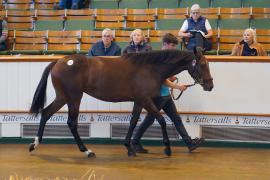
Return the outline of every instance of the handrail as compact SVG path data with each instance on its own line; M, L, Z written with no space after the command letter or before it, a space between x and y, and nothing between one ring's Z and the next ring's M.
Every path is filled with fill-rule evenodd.
M265 63L270 62L270 56L219 56L211 55L207 55L206 57L209 62L242 62L259 63Z
M4 56L0 56L0 62L49 62L60 59L61 58L65 56L66 55L2 55ZM206 57L209 62L241 62L260 63L269 63L270 61L270 56L221 56L211 55L207 55ZM114 58L117 56L106 56L110 58Z

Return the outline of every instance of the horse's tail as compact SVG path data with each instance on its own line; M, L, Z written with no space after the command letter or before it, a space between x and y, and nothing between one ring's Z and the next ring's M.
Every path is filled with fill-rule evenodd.
M36 116L40 113L43 108L46 101L46 96L47 80L51 70L56 63L58 61L53 61L55 62L51 62L45 69L43 73L40 81L37 87L33 98L31 107L29 111L31 113L35 115Z

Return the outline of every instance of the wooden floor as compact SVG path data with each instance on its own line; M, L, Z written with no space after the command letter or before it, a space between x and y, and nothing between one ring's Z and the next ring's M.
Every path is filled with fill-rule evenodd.
M101 179L108 180L139 180L143 179L147 180L152 179L156 180L193 179L199 180L204 179L240 179L255 179L257 180L270 179L270 149L224 148L209 148L203 147L192 153L188 153L186 147L172 147L173 151L172 157L166 157L163 153L163 147L157 146L149 146L150 154L140 154L136 157L131 158L127 157L124 147L120 145L91 145L91 149L96 153L97 157L93 159L87 159L83 153L79 152L75 145L40 145L37 150L31 153L28 152L28 145L14 144L15 145L5 144L0 144L0 180L30 180L34 179L59 180L97 180Z

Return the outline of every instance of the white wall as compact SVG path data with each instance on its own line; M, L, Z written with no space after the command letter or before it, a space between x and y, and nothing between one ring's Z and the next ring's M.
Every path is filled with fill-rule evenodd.
M219 112L224 112L229 113L233 112L246 113L258 113L269 114L270 94L270 63L240 63L218 62L211 62L210 66L215 86L212 92L206 92L198 85L187 90L180 99L176 102L179 111ZM34 92L39 81L42 73L48 62L0 62L0 82L1 86L0 91L0 110L28 110L30 106ZM117 111L132 110L132 103L128 102L122 103L111 103L100 101L86 95L84 95L81 105L81 110L102 110ZM50 81L49 82L47 93L48 104L54 99L55 94ZM191 82L188 73L184 73L179 76L183 83L187 83Z

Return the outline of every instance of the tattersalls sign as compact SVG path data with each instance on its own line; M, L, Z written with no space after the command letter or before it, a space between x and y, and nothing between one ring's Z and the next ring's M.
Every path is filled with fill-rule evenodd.
M186 114L182 113L181 116L185 124L196 125L213 125L220 126L218 125L227 126L225 125L232 126L238 126L261 127L266 127L270 128L270 117L247 116L227 115L214 115ZM79 118L79 123L129 123L131 117L131 113L80 113ZM26 113L0 113L0 123L17 123L39 123L40 116L35 117L30 115ZM67 113L57 113L51 117L48 123L66 123L68 118ZM168 124L171 123L170 119L165 115L165 119ZM140 121L146 116L143 112L139 120Z
M186 123L194 124L199 125L219 125L240 126L259 127L266 127L270 128L270 117L266 117L248 116L239 116L233 115L235 116L223 115L182 115L183 119L186 119Z

